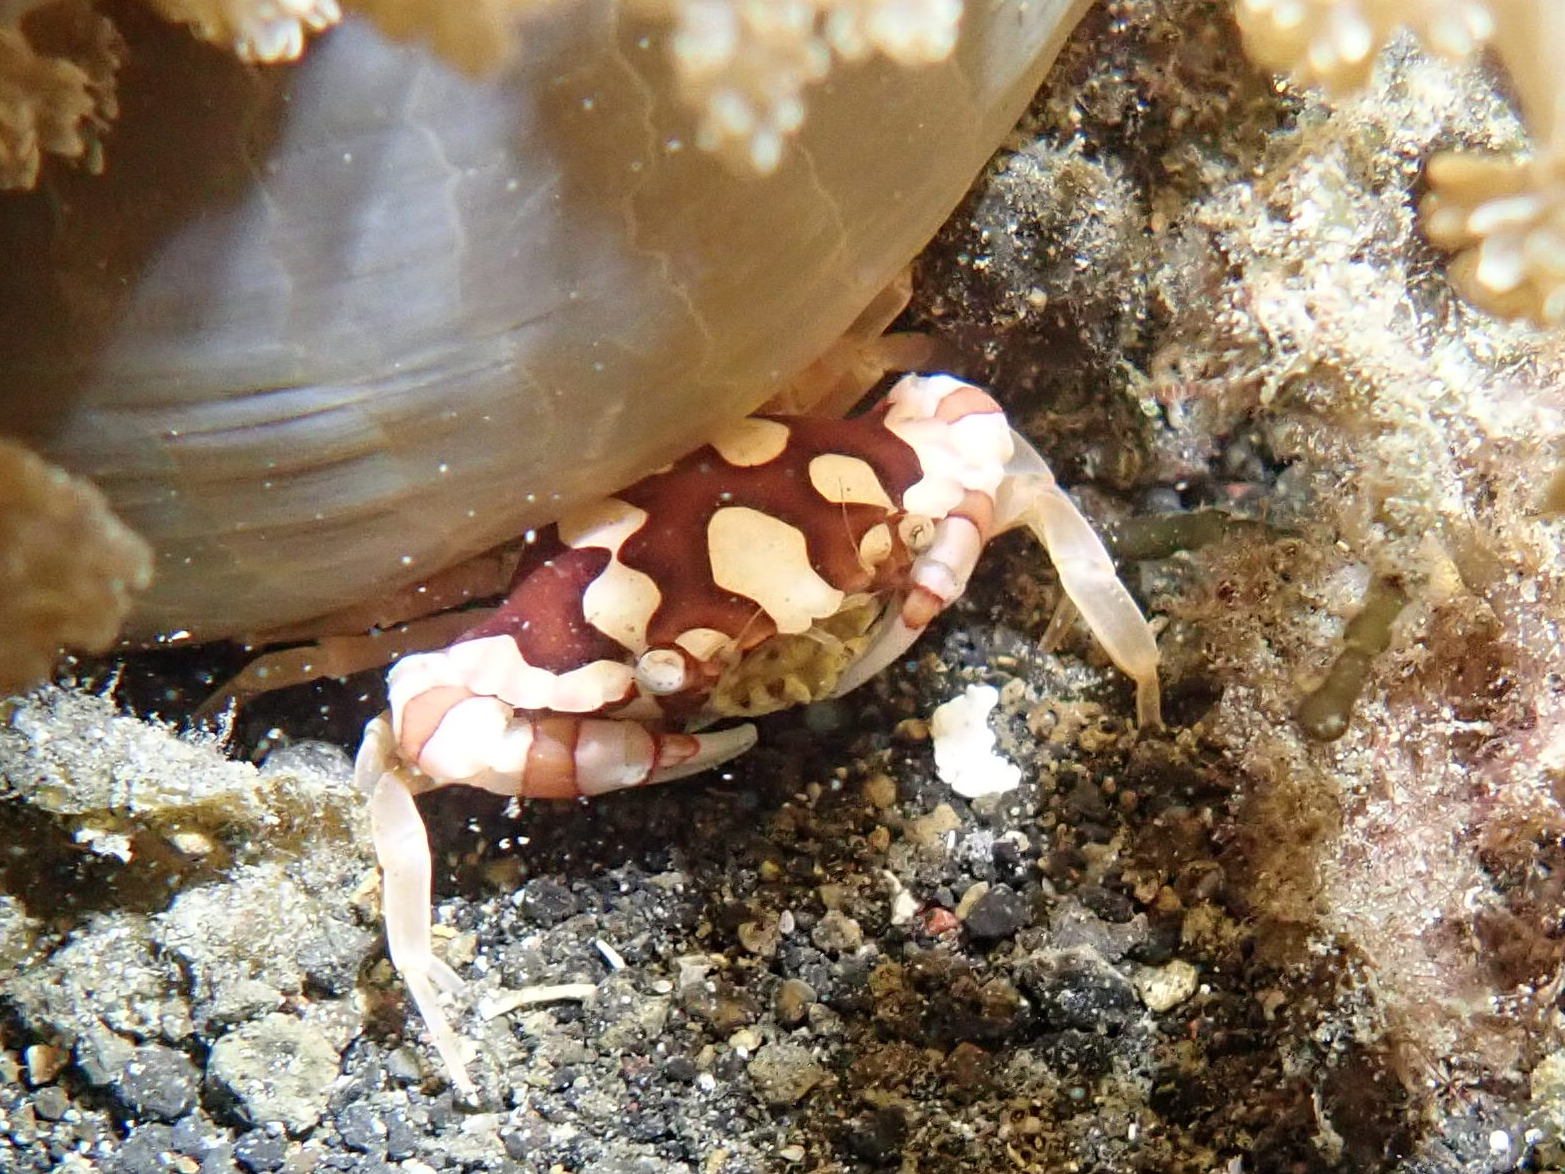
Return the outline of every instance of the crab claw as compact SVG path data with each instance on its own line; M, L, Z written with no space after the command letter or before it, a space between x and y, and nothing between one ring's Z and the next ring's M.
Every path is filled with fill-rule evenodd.
M909 570L904 590L888 606L861 655L840 677L832 695L841 695L870 679L910 647L932 619L961 595L985 544L997 533L1025 525L1046 548L1059 573L1066 595L1119 668L1136 681L1138 724L1149 729L1161 725L1157 649L1152 631L1118 576L1104 546L1083 515L1057 485L1046 463L1026 439L1006 425L1000 406L982 390L948 375L907 376L887 395L886 427L916 451L924 477L903 496L908 517L923 513L936 521Z

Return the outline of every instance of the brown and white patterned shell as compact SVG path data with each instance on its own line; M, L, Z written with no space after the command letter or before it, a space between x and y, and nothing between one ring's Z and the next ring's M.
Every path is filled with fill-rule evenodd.
M611 497L574 510L539 534L522 559L510 594L501 607L441 654L404 661L392 674L393 700L447 687L500 698L517 710L613 716L662 724L761 714L830 694L890 601L917 595L908 573L944 517L965 516L980 547L992 531L993 494L1010 448L1008 425L992 398L956 380L908 380L875 410L851 420L764 416L739 421L693 453Z

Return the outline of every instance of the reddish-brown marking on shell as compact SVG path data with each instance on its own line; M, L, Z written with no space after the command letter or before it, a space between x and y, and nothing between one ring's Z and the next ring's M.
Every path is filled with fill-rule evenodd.
M983 541L987 543L994 533L995 501L990 494L970 490L957 507L950 512L949 517L962 517L971 521L977 528Z
M623 660L625 649L589 623L583 611L583 593L611 561L609 552L600 548L570 549L559 541L555 527L549 526L527 549L517 569L508 597L498 610L461 637L463 641L504 634L513 637L527 663L554 673L563 673L598 659Z
M971 385L962 385L942 397L934 414L934 418L947 423L954 423L970 415L1000 414L1001 409L994 399L981 389Z
M959 504L948 514L947 518L964 518L971 522L977 530L981 543L987 543L993 535L995 506L992 495L970 489ZM948 603L923 586L915 583L911 585L902 608L902 618L910 627L923 628L944 610Z
M694 757L699 753L699 742L695 736L675 732L659 734L657 757L651 772L677 768Z
M647 512L649 522L622 545L621 561L652 576L663 589L663 600L648 628L651 644L670 644L683 632L700 626L720 630L737 640L742 650L754 647L776 632L775 624L752 600L721 589L713 582L710 561L698 542L716 511L727 507L749 507L785 522L804 534L812 568L830 584L846 592L870 590L908 563L900 542L877 574L868 573L859 560L859 546L867 530L887 518L879 506L827 502L810 485L809 463L824 452L855 456L870 465L893 502L921 475L913 449L884 429L880 410L852 420L827 420L805 417L772 417L789 428L788 444L773 460L743 468L730 465L710 446L705 446L663 472L647 478L617 496Z
M1159 723L1156 640L1087 522L1060 492L1040 455L1011 429L991 398L948 375L908 376L890 391L883 408L851 422L763 417L729 429L692 456L614 496L571 512L547 535L502 614L513 630L404 658L387 674L391 713L370 723L355 774L373 787L377 853L386 869L387 941L452 1072L464 1080L461 1051L444 1018L431 979L444 975L430 942L427 850L412 795L449 783L469 783L505 795L559 798L663 782L729 761L755 744L756 727L748 723L696 734L662 732L668 722L750 716L852 690L906 652L932 617L960 596L995 524L1026 526L1058 556L1062 582L1112 657L1137 679L1139 719L1148 727ZM518 641L532 638L530 602L562 610L566 623L551 628L551 654L563 656L591 625L621 646L615 658L576 656L557 673L527 662ZM702 673L692 682L684 672L693 657ZM402 726L401 751L388 744Z

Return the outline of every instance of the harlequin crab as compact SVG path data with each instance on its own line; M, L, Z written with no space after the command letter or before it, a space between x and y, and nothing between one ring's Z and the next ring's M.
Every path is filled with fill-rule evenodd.
M370 795L374 846L384 875L383 903L389 950L458 1089L475 1091L435 988L457 989L461 980L431 950L430 848L414 796L456 782L508 796L568 798L669 781L722 764L755 744L754 726L706 727L848 692L901 655L939 612L959 597L985 543L999 532L1024 525L1046 544L1067 594L1116 664L1136 681L1139 725L1159 724L1158 654L1153 635L1087 521L1058 487L1045 463L985 392L948 375L904 377L879 406L855 419L759 416L735 423L691 455L605 500L571 511L527 550L505 602L447 648L401 659L388 673L389 711L369 722L356 764L357 779Z

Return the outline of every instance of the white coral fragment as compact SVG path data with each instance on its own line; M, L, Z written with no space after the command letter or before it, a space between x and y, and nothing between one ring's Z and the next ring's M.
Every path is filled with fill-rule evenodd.
M960 0L666 0L643 5L668 10L674 21L672 49L678 83L686 101L698 111L696 141L703 149L736 154L763 175L777 169L786 140L804 121L806 88L827 76L835 58L853 61L877 52L906 67L945 60L954 47L962 12Z
M1494 19L1488 6L1478 0L1237 0L1235 13L1251 56L1264 67L1291 73L1307 84L1318 84L1337 92L1362 84L1371 69L1375 55L1402 28L1410 29L1429 48L1448 57L1464 57L1486 43L1494 33Z
M1005 793L1016 788L1021 782L1021 770L995 752L995 735L988 723L988 716L998 703L999 693L993 686L969 685L964 693L938 707L931 716L930 727L937 775L958 794L970 799L986 795Z
M151 7L167 20L188 25L203 41L229 48L243 60L261 63L295 61L303 51L307 32L319 32L340 22L341 13L337 0L148 0Z

